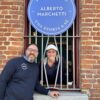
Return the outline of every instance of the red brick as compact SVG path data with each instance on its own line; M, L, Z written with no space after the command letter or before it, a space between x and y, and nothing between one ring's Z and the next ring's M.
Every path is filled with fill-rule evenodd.
M81 58L84 59L93 59L94 57L94 55L81 55Z
M88 4L86 6L86 4L82 6L84 9L88 9L86 8L91 9L95 9L95 5L91 4L92 5Z
M2 54L1 56L0 54L0 59L4 60L5 58L6 60L6 56Z
M19 55L14 55L10 56L7 56L7 57L9 60L18 56Z
M0 18L4 18L4 15L0 15Z
M90 89L90 92L91 94L96 93L100 93L100 89L98 88L96 89Z
M92 85L90 84L84 84L83 83L82 88L88 89L92 88Z
M7 55L17 55L18 54L17 51L5 51L3 52Z
M99 49L98 51L95 51L95 54L100 54L100 53Z
M100 98L94 97L93 99L93 97L88 100L100 100Z
M0 37L0 41L6 41L8 39L5 37Z
M88 50L88 51L93 49L93 47L91 46L82 46L81 49L84 50Z
M3 64L0 64L0 69L3 68ZM0 70L1 71L1 70Z
M83 27L91 27L95 26L95 23L91 22L93 23L89 23L86 22L81 24Z
M2 11L10 9L10 6L6 5L2 5L1 7L0 5L0 10L2 10Z
M81 54L94 54L94 51L90 50L83 50L82 49Z
M93 31L100 31L100 28L99 27L95 27L94 29L93 27Z
M98 79L96 78L100 78L100 74L99 76L100 72L99 74L95 74L94 77L94 78Z
M24 44L20 41L21 42L12 42L12 45L21 46Z
M82 67L80 68L88 69L92 69L93 67L93 65L89 65L84 64L80 66Z
M8 48L4 46L0 46L0 52L2 49L2 51L7 49Z
M97 74L100 74L100 70L97 70Z
M89 17L93 17L97 16L93 13L86 13L82 12L81 17L82 15L82 18L87 18L88 19ZM87 19L85 19L85 20L86 20Z
M23 13L21 11L17 11L13 10L9 12L9 14L20 15Z
M18 6L12 6L11 9L14 10L18 10Z
M5 1L0 3L2 4L0 5L13 5L13 2L9 2Z
M11 15L5 15L6 20L7 19L11 19Z
M12 34L9 32L5 32L7 33L3 33L5 37L6 36L10 36Z
M93 83L93 88L100 88L100 83L95 83L94 85Z
M4 42L4 44L5 46L10 45L10 42Z
M8 28L8 32L16 32L17 31L17 27L16 29L14 28Z
M84 59L86 60L82 60L81 63L84 64L96 64L96 61L92 59Z
M18 15L13 15L13 19L18 19Z
M85 84L89 83L89 80L88 79L82 79L82 83L87 83Z
M93 3L92 0L85 0L85 4L89 4Z
M22 38L18 37L20 38L13 37L9 37L9 39L7 40L12 41L22 41Z
M15 47L17 46L13 47L15 46L9 46L8 49L8 51L15 51L16 50L21 51L23 49L19 46Z
M100 83L100 79L97 79L97 83Z
M9 20L8 19L4 19L3 18L2 23L8 23Z
M97 37L93 37L94 40L98 40L99 42L100 38L98 35Z
M94 77L90 74L89 74L87 75L86 76L87 79L93 78Z
M2 15L6 15L9 14L8 10L3 11L1 13Z
M11 27L11 24L5 24L5 27Z
M13 33L12 36L17 37L18 37L18 38L23 36L22 33Z
M89 75L90 74L96 74L96 71L92 69L90 70L91 69L86 70L88 69L84 69L83 68L82 73L85 73Z
M98 0L93 0L93 4L98 4L99 6L100 2L99 0Z

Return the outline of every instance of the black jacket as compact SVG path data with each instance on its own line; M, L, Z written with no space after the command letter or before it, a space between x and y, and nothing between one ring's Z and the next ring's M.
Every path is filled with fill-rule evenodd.
M39 66L35 63L30 63L26 61L23 57L17 57L19 58L15 58L9 61L6 65L0 76L0 100L33 100L33 95L35 89L37 91L44 94L48 94L48 90L47 90L38 83L39 70Z
M51 66L53 67L49 67L49 66L46 62L45 66L45 70L43 65L43 83L46 84L46 80L45 71L46 68L47 80L48 78L48 83L54 85L55 83L56 76L58 68L58 62L57 61ZM65 84L66 80L66 75L65 77L66 70L64 66L65 66L63 62L62 65L63 63L62 68L62 83ZM61 68L59 67L58 75L57 80L57 84L60 84L60 79L61 77L60 78L61 72L60 74L61 70L60 72ZM41 65L40 66L41 68ZM41 74L41 71L40 72Z

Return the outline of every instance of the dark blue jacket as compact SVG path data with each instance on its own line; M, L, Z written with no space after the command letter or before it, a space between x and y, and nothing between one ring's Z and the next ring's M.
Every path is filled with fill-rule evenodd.
M30 63L26 61L23 57L17 57L19 58L15 58L9 61L6 65L0 76L0 100L33 100L33 96L34 90L35 90L43 94L48 94L48 90L47 90L38 83L39 72L39 68L38 63L37 65L34 61L34 63Z

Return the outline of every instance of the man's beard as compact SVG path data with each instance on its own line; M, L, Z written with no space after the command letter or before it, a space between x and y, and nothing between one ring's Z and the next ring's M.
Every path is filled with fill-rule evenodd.
M35 59L35 55L32 53L31 52L28 56L28 61L31 63L33 63Z

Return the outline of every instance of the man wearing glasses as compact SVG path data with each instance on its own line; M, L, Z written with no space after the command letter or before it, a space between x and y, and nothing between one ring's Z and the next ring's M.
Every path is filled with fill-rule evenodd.
M35 58L37 58L38 54L38 49L36 45L34 44L32 44L28 46L25 52L25 55L24 56L15 58L9 61L8 62L5 67L0 76L0 100L33 100L33 95L35 90L40 93L48 95L52 97L55 97L59 96L59 92L55 91L50 91L47 89L46 89L40 85L38 81L40 80L38 80L39 72L39 68L38 64L34 62Z

